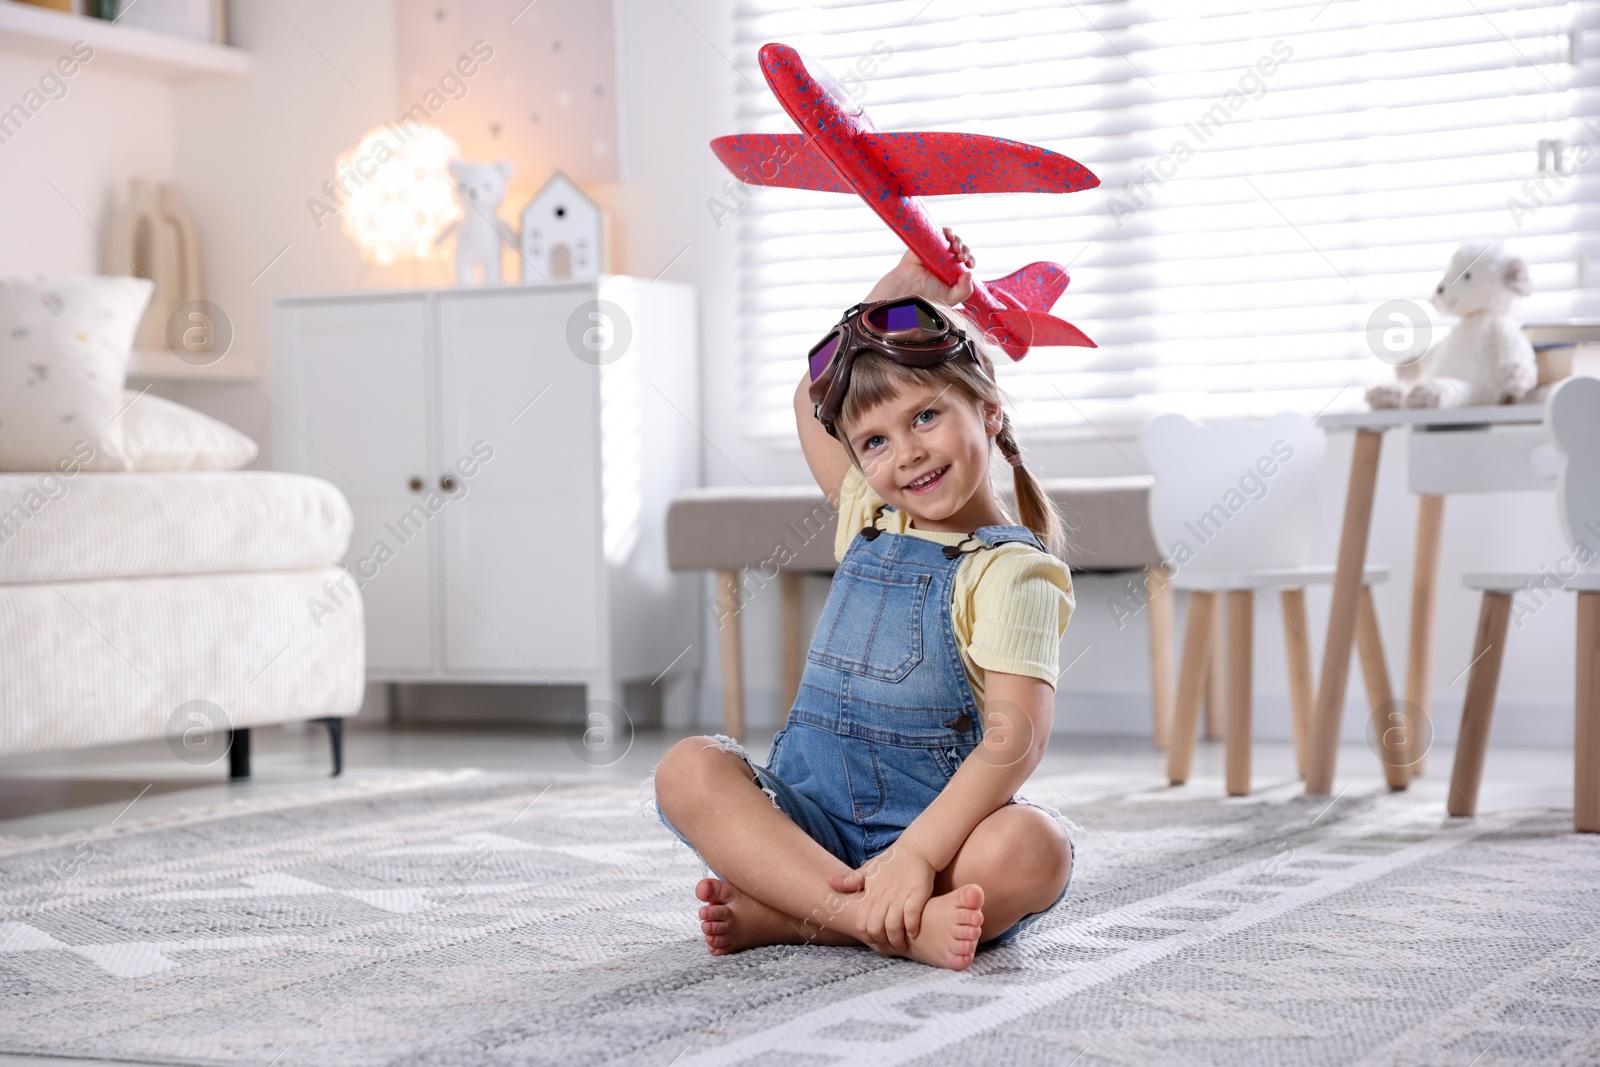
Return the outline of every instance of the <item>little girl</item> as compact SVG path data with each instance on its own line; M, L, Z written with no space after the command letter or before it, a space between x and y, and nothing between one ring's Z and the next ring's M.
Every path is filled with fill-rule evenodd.
M655 768L656 813L714 872L696 886L705 941L714 956L777 943L856 945L942 967L963 969L979 945L1010 940L1063 898L1072 872L1072 846L1059 815L1014 794L1044 754L1051 727L1059 643L1075 604L1059 516L1022 459L993 374L999 350L953 307L971 294L972 254L947 228L944 235L965 269L956 286L946 287L910 252L815 350L794 397L800 440L809 466L823 492L838 501L837 572L808 653L797 699L762 768L726 735L690 737L674 745ZM1011 463L1022 525L1014 524L998 503L988 474L994 447Z

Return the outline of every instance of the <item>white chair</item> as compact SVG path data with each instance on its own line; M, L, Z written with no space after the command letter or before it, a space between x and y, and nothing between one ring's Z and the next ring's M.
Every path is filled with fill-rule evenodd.
M1313 679L1304 594L1306 585L1332 582L1335 567L1308 565L1317 529L1317 474L1326 450L1325 433L1300 414L1284 413L1262 422L1235 420L1198 425L1179 414L1152 417L1141 434L1141 445L1155 482L1150 495L1150 526L1166 559L1173 587L1189 591L1188 611L1168 758L1168 777L1174 785L1187 781L1191 769L1202 693L1211 658L1217 594L1225 594L1226 639L1223 651L1225 703L1226 790L1230 796L1249 794L1252 679L1253 595L1279 593L1287 651L1293 733L1300 774L1305 775L1312 735ZM1387 579L1387 568L1365 567L1358 623L1358 644L1387 780L1393 789L1409 784L1408 723L1389 721L1402 705L1394 704L1369 586Z
M1514 592L1525 590L1547 596L1561 589L1577 592L1574 785L1574 828L1580 832L1600 832L1600 558L1600 393L1600 378L1578 377L1560 383L1547 398L1544 426L1558 458L1557 507L1570 552L1538 572L1465 574L1462 580L1467 587L1484 591L1447 805L1450 815L1474 816Z

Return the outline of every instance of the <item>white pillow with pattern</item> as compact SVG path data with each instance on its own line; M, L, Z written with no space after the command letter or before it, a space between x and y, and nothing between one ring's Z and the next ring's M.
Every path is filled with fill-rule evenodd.
M0 471L53 471L64 457L80 456L85 444L95 451L89 469L128 470L119 418L123 405L123 387L133 336L151 295L153 284L142 278L83 275L0 278Z
M125 410L118 421L122 424L123 447L130 469L137 471L232 470L244 467L256 457L259 448L253 439L233 427L193 409L147 392L142 393L129 389L124 391Z

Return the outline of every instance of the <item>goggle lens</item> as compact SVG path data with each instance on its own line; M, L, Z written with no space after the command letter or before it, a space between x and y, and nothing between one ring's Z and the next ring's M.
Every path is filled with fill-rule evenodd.
M835 332L823 342L824 343L812 352L810 359L810 376L812 381L816 381L827 369L838 349L841 339L841 333Z
M867 317L872 326L884 333L896 333L919 330L931 333L940 332L943 324L935 318L918 302L908 301L903 303L885 305L870 312Z

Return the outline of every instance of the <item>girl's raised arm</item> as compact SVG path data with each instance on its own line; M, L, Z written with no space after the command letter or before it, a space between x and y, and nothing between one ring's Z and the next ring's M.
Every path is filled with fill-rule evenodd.
M843 480L851 465L851 461L842 443L830 435L816 417L809 395L810 377L808 371L803 373L795 394L794 403L798 435L808 465L818 485L833 504L838 505Z

